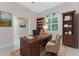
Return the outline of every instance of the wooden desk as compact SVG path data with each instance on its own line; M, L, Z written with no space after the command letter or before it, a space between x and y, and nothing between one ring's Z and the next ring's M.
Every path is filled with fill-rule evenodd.
M32 37L34 38L30 39L25 36L20 38L20 54L24 56L39 56L40 54L40 44L42 44L45 48L46 43L52 38L52 35L46 35L44 36L34 36Z

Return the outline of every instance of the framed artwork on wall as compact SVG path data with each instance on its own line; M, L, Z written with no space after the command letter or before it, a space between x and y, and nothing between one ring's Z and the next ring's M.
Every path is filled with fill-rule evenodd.
M21 17L17 17L18 23L20 28L25 28L26 26L26 21L25 17L19 16Z
M26 22L25 18L23 18L19 20L19 24L20 28L26 28Z
M12 25L12 14L4 11L0 11L0 27L11 27Z

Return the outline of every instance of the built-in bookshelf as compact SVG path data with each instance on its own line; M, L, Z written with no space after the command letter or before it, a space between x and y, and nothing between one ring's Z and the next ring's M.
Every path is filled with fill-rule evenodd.
M73 35L73 22L72 24L73 20L71 15L66 15L64 16L63 25L64 25L63 28L63 34L66 35Z
M76 19L74 18L75 16L75 12L77 11L69 11L71 12L67 12L63 13L63 43L64 45L76 48L78 45L77 44L77 40L75 30L76 29L75 22Z
M44 21L44 17L39 17L41 18L37 18L36 22L37 22L36 26L37 30L41 31L43 29Z

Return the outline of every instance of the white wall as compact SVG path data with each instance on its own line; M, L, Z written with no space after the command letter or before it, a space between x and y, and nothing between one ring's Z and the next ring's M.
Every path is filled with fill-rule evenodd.
M15 3L9 2L11 3L7 2L8 3L4 2L0 2L0 11L4 11L12 13L13 16L25 16L29 21L30 19L31 23L30 25L33 27L29 28L32 30L33 29L35 28L34 22L35 23L34 21L36 17L37 14L30 10L22 6ZM0 48L2 48L6 46L13 45L13 41L14 37L13 39L14 34L13 36L14 32L14 30L13 26L11 27L0 27ZM32 33L31 31L29 32ZM13 23L13 25L14 25L14 24ZM26 31L26 33L27 33L27 32Z
M76 2L63 2L65 3L61 4L60 5L55 7L42 12L38 15L43 16L45 16L53 12L59 12L60 14L60 21L59 19L60 23L60 28L59 26L60 30L60 31L57 33L62 34L62 13L74 10L78 11L78 7L77 9L78 5L78 3ZM53 34L53 38L55 36L56 32L51 34Z
M49 9L38 14L30 10L28 8L26 8L20 5L15 3L9 3L8 1L6 4L5 2L0 2L0 11L6 11L6 12L9 12L12 13L13 16L25 16L27 19L30 20L30 29L29 29L30 30L29 33L27 33L28 31L26 32L27 34L32 34L32 30L36 28L36 16L39 16L40 17L40 16L46 16L48 14L52 12L59 12L59 13L62 13L67 11L71 11L71 10L78 10L78 6L77 5L78 5L78 3L64 3L58 6L47 10ZM0 49L1 47L5 47L5 46L12 45L13 42L13 35L14 33L13 33L14 31L13 30L14 28L13 27L0 27ZM62 33L62 28L61 28L60 33ZM62 19L60 19L60 22L62 22ZM62 27L62 23L60 23L61 26ZM54 33L53 33L54 34ZM15 39L16 40L16 39ZM17 42L17 41L16 42Z

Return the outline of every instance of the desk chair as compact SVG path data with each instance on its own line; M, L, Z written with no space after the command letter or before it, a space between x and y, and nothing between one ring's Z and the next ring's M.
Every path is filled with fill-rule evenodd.
M61 44L61 37L63 37L57 34L56 39L55 41L50 41L46 44L45 49L46 53L52 53L56 55L57 55L58 52Z

